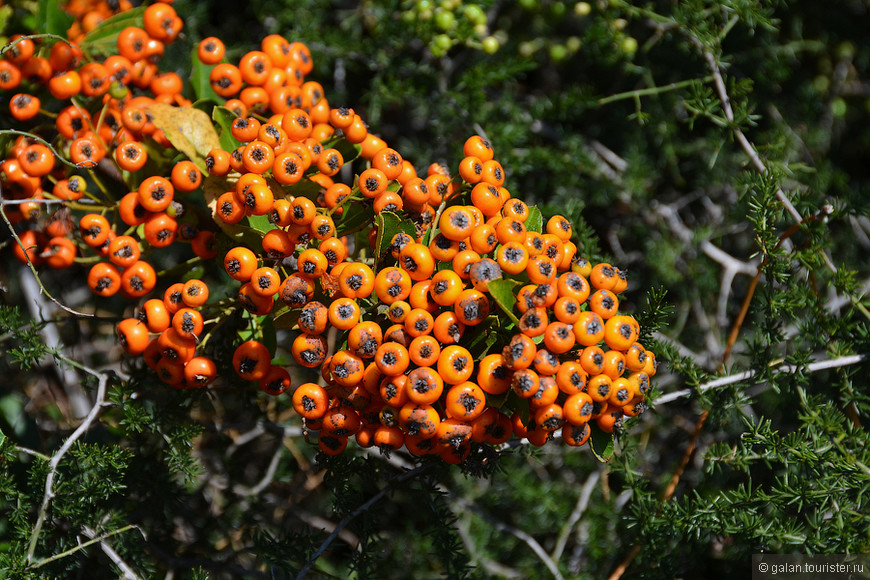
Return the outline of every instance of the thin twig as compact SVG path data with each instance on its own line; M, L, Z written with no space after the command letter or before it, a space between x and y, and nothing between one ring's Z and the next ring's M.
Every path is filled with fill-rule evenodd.
M27 264L38 282L41 292L45 294L51 301L64 310L75 316L84 317L91 317L94 315L77 311L63 304L52 296L44 286L38 273L27 252L27 248L16 232L6 213L3 203L0 203L0 215L11 233L16 242L23 251L27 260ZM0 202L3 202L3 196L2 187L0 187Z
M629 91L612 95L598 99L597 104L601 106L621 100L638 98L639 97L655 95L688 87L696 83L703 84L713 79L710 75L705 77L694 79L689 79L664 85Z
M275 476L280 459L284 446L282 441L279 441L277 448L264 475L258 483L251 487L245 486L240 484L233 487L233 490L236 494L244 496L253 496L258 495L270 485Z
M40 560L33 565L32 568L38 568L52 562L66 557L96 543L102 542L108 538L121 533L134 529L139 529L139 527L133 524L129 524L121 528L97 536L95 531L85 525L83 532L91 539L65 551L44 559Z
M329 546L339 535L344 528L355 518L366 511L390 492L396 484L401 483L418 475L423 472L426 466L420 466L420 467L402 474L390 482L376 494L349 514L338 523L335 528L305 564L296 577L297 580L303 579L317 560L325 551Z

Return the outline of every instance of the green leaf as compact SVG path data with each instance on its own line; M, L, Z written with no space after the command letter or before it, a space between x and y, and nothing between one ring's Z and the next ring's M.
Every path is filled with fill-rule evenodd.
M497 317L490 316L481 324L474 326L469 331L468 327L462 339L463 344L470 353L476 359L480 359L490 352L491 347L498 342L503 333L498 332L498 328L493 328L493 325L497 323Z
M491 281L488 286L490 295L505 314L516 324L518 324L518 319L514 313L513 308L517 301L513 291L515 287L520 284L516 280L502 279Z
M590 449L597 460L603 463L609 462L612 457L614 450L614 434L605 432L600 429L595 422L590 422L589 425L591 430L591 434L588 442Z
M400 216L392 212L385 211L375 216L375 221L378 233L375 248L375 257L378 262L388 252L393 237L398 233L403 232L413 237L416 235L416 227L414 223L409 220L402 220Z
M351 202L343 205L344 211L340 220L336 225L336 236L341 236L356 232L371 224L374 216L373 209L369 203L361 202Z
M540 210L535 206L529 206L529 215L525 222L526 231L534 231L538 233L542 233L543 223L543 216Z
M73 16L62 9L60 0L43 0L38 3L37 22L37 32L52 34L66 38L67 36L67 31L72 24L74 20Z
M337 137L328 141L324 144L324 148L333 148L339 151L345 164L349 163L357 158L361 153L361 146L358 144L354 144L350 143L342 137Z
M215 65L205 65L197 56L197 47L193 47L191 55L191 68L190 85L194 95L194 100L198 101L203 100L208 100L221 104L225 102L212 88L209 76Z
M316 182L309 179L303 179L291 186L282 186L283 189L295 197L305 197L315 201L323 188L321 185Z
M503 407L519 415L523 425L528 425L530 416L528 400L522 398L513 391L511 388L507 393L507 397Z
M511 390L509 389L501 394L495 395L486 392L486 402L487 406L495 408L500 409L504 406L508 399Z
M267 215L253 215L247 217L247 224L253 229L260 232L266 233L276 228L269 220Z
M226 151L231 152L237 148L240 144L231 134L231 128L232 124L237 117L229 108L221 106L215 106L212 112L212 120L216 122L220 128L219 141L220 147Z
M272 317L268 315L265 315L259 318L259 321L262 334L261 342L268 348L273 357L277 350L277 332L275 326L274 326Z
M95 28L86 34L81 44L82 49L89 54L97 53L106 56L117 54L117 40L121 31L128 27L143 27L143 16L146 6L141 6L136 8L117 14L103 21ZM57 3L50 0L50 4Z
M291 308L285 304L281 303L282 304L274 309L271 314L274 327L278 330L289 330L298 324L299 313L301 312L301 308Z

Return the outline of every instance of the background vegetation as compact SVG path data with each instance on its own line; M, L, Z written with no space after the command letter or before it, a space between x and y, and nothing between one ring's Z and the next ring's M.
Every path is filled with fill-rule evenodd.
M191 47L206 35L219 35L236 59L273 31L308 44L331 104L353 106L382 138L422 169L433 160L457 167L465 137L479 131L490 139L514 195L572 217L581 254L629 269L625 306L657 331L651 344L661 360L650 411L623 424L612 460L600 464L586 448L513 446L465 470L355 449L329 461L316 453L289 404L240 387L209 394L168 390L141 368L125 364L110 334L118 313L77 320L40 298L29 271L17 267L7 240L0 266L0 338L6 355L0 363L0 571L4 577L297 577L465 577L745 577L753 552L866 553L870 548L867 496L870 484L867 311L870 179L866 158L870 137L870 54L867 3L855 0L829 2L741 0L520 2L251 0L243 3L175 1L185 23L184 37L167 51L166 60L185 72ZM45 274L42 281L65 305L94 311L81 271ZM51 461L97 398L103 414L57 464ZM29 7L23 2L6 12L8 33ZM41 510L48 476L54 479L50 511Z

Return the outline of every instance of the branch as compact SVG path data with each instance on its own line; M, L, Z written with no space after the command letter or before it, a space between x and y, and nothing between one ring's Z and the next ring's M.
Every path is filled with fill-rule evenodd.
M464 499L453 496L452 497L446 489L444 491L447 497L464 508L476 514L500 531L507 532L523 542L534 552L554 577L558 580L565 580L553 559L547 553L536 539L524 531L504 523L494 518L475 505L470 503Z
M110 536L124 529L113 532L101 536L97 536L95 531L88 526L84 526L83 533L94 541L98 541L102 550L109 558L121 571L123 580L139 580L140 576L137 575L133 570L113 548L104 540ZM127 525L128 528L136 527L132 525Z
M560 560L566 546L569 535L588 507L592 493L598 483L602 471L600 470L591 473L584 484L574 509L560 531L556 544L552 552L551 557L555 562Z
M133 529L141 530L135 524L129 524L121 528L97 536L95 531L87 526L83 527L83 533L91 539L72 548L37 562L31 567L35 569L52 562L66 557L91 545L104 542L108 538L127 531ZM122 566L118 566L123 570L130 567L121 560ZM109 547L112 553L120 559L116 552Z
M79 440L90 428L97 419L106 403L105 398L110 375L96 371L60 355L55 355L60 357L66 362L98 378L98 386L96 399L88 415L75 431L71 434L49 461L49 471L46 477L43 498L33 530L28 547L26 558L26 563L33 563L41 529L45 521L50 504L55 495L53 488L54 481L60 462L75 442Z
M748 380L755 376L756 372L752 370L742 372L712 380L697 387L665 394L654 401L655 406L666 404L675 400L708 391ZM794 365L785 364L775 368L773 372L793 373L798 371L811 372L854 365L867 360L869 354L858 354L817 361L809 364L804 368Z
M768 173L768 169L758 154L755 148L739 127L734 125L734 114L721 72L714 55L704 47L703 55L713 76L713 80L727 120L732 126L732 130L739 143L749 157L758 172L764 174ZM783 206L797 224L802 224L804 219L790 201L782 189L778 187L775 194ZM830 258L824 251L820 252L826 267L832 274L837 274L837 268L833 263ZM853 298L853 302L866 317L870 318L870 312ZM699 45L698 40L691 37Z

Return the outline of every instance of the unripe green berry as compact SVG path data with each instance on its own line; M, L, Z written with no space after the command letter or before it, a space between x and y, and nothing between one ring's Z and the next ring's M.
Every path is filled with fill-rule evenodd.
M579 16L583 17L588 16L591 12L591 5L586 2L577 2L574 6L574 13Z
M437 47L445 52L452 47L452 39L448 35L444 34L439 34L432 39L432 43Z
M558 62L566 59L568 55L568 52L565 46L560 44L554 44L549 47L549 55L551 59Z
M438 28L444 31L451 31L455 26L455 18L453 12L445 10L439 9L435 13L435 23Z
M582 42L580 38L576 36L570 36L566 41L565 45L568 51L572 53L576 52L581 48Z
M126 97L129 93L129 89L123 84L116 80L111 83L108 91L110 96L115 99L122 99Z
M485 12L476 4L469 4L463 10L465 18L474 25L485 25L487 20Z
M500 45L497 39L493 36L489 36L484 38L481 44L482 50L486 53L491 55L498 51Z

